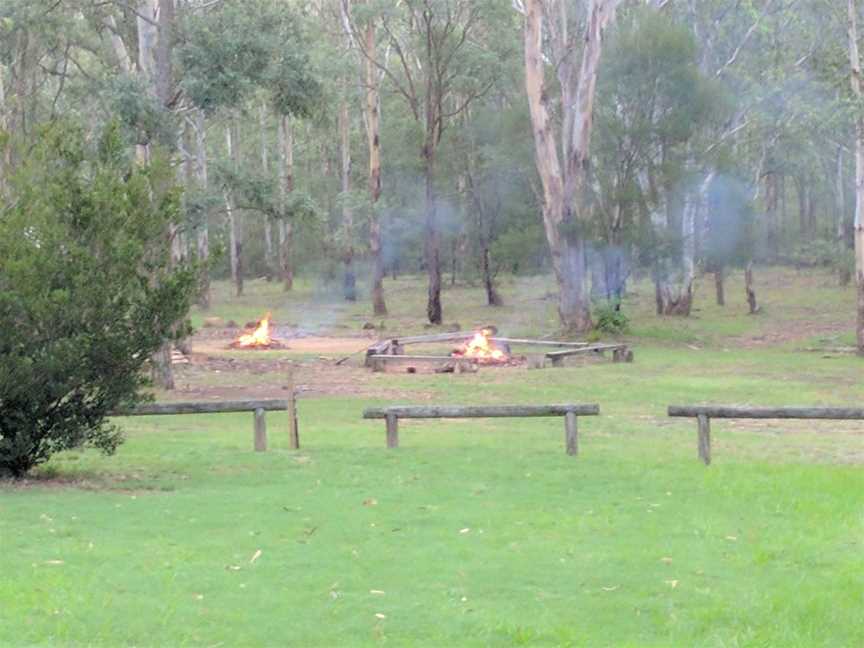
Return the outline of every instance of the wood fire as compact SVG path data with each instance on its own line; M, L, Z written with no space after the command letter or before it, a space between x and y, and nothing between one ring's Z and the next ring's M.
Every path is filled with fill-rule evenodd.
M257 326L250 332L245 333L237 337L230 345L232 348L243 349L267 349L278 348L282 346L276 339L271 336L271 323L272 317L269 311L257 324Z
M471 339L452 352L452 357L459 357L474 358L481 364L490 364L507 363L510 358L508 351L496 344L490 337L495 333L491 329L485 328L477 331Z

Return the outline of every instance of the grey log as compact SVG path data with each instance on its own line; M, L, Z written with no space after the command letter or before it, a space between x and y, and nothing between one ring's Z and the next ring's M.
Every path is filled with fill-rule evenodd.
M541 417L564 416L569 412L579 416L599 415L599 406L595 404L573 405L569 404L554 405L474 406L395 406L379 408L369 408L363 411L363 419L381 419L393 415L399 418L466 418L509 417Z
M477 358L470 357L456 356L420 355L371 355L372 362L379 362L383 363L394 362L421 362L425 361L432 362L445 362L457 360L467 362L478 362Z
M814 407L789 407L767 408L727 406L669 406L667 414L671 417L685 417L694 418L702 415L712 418L784 419L819 419L842 420L864 420L864 408Z
M698 415L698 452L699 458L707 467L711 462L711 449L710 426L710 418L704 415Z
M210 402L177 402L144 404L132 409L115 410L109 415L114 416L135 416L224 413L254 411L260 409L266 411L272 411L285 410L288 406L288 401L281 399L263 400L226 401Z
M577 416L574 412L570 411L565 414L565 435L566 451L568 455L575 456L578 454L578 439Z
M266 414L264 409L259 408L254 410L254 448L256 452L265 452L267 448Z
M592 345L591 343L585 342L546 341L545 340L521 339L502 337L494 337L490 338L493 342L500 342L515 345L536 346L567 347L579 348Z
M398 417L394 414L386 414L386 440L388 448L397 448L399 444L398 435Z
M607 350L618 350L627 349L627 345L621 344L600 344L589 346L558 351L552 351L545 353L546 357L553 359L593 352L601 353Z

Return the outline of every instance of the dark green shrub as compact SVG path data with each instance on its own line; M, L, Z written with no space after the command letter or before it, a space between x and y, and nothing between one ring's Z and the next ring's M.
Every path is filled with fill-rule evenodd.
M593 311L594 330L612 335L618 335L628 332L630 323L629 319L621 309L619 303L615 302L602 302L595 305Z
M169 268L167 227L179 214L178 194L172 185L173 174L168 165L138 168L130 162L116 128L109 128L95 149L88 147L82 134L72 127L53 126L43 131L11 180L10 191L0 211L0 475L20 477L58 451L89 445L111 454L122 438L105 417L114 408L139 403L145 380L141 367L165 339L179 333L175 324L186 316L196 278L191 268Z

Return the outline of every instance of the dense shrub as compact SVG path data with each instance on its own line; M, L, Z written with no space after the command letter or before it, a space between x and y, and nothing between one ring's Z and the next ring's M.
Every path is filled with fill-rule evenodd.
M76 128L55 125L43 131L36 146L19 163L0 211L0 475L20 477L58 451L89 444L110 454L120 442L119 432L105 420L111 409L140 401L145 380L141 367L166 338L180 333L178 325L188 310L194 284L192 268L169 268L167 228L178 215L179 203L169 166L138 168L129 159L115 128L109 128L96 146L90 146Z
M605 301L595 304L593 311L594 330L613 335L623 334L629 330L630 323L629 319L621 309L618 302Z

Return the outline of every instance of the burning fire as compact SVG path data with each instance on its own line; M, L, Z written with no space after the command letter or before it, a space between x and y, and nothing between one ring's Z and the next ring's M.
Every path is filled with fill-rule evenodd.
M481 329L475 333L471 339L458 349L454 350L452 356L463 357L477 358L479 362L489 364L507 362L509 358L507 353L497 347L490 338L493 332L488 329Z
M274 341L270 334L271 313L268 312L259 322L257 328L250 333L244 334L235 339L231 346L237 348L254 348L269 347L273 345Z

